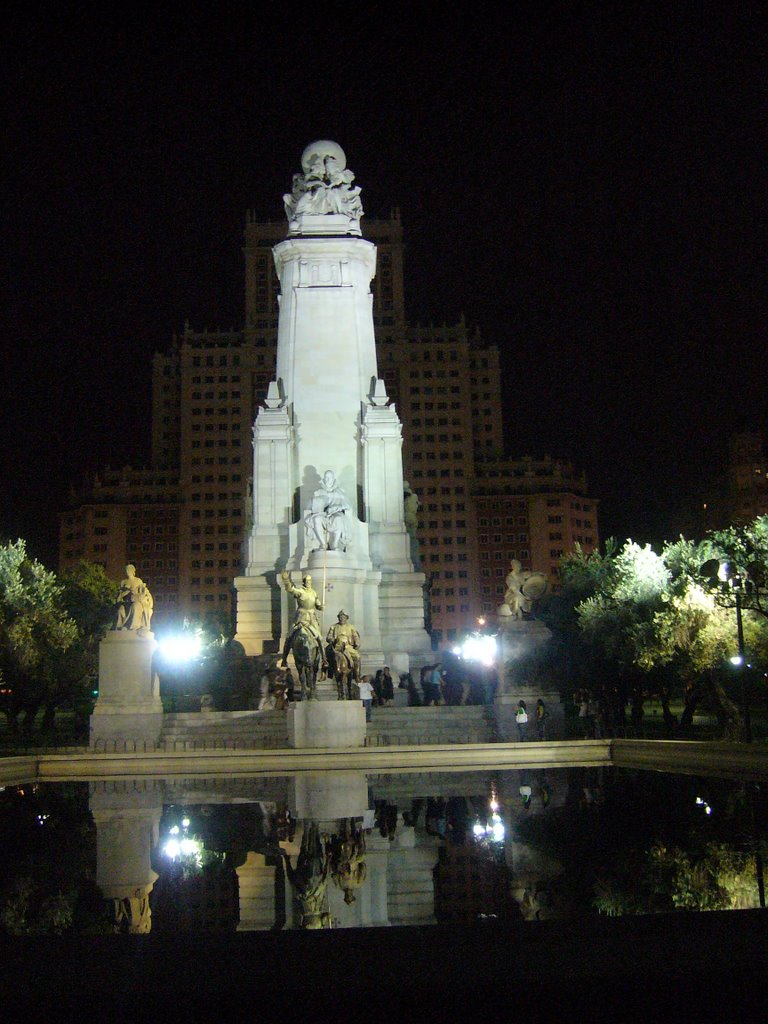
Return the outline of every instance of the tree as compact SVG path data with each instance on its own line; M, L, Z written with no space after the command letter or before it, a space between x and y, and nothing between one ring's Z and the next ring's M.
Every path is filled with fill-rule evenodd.
M1 706L12 731L17 732L22 713L24 732L30 734L38 709L45 707L43 729L52 728L56 708L68 706L87 714L90 710L90 694L97 672L98 644L110 622L118 585L109 580L101 567L84 562L58 579L40 563L28 555L24 540L0 546L0 679L6 692Z
M642 547L629 540L621 547L610 541L603 556L596 552L586 556L580 549L563 561L561 570L566 598L571 600L578 631L577 644L587 648L607 668L607 675L594 686L611 717L621 719L626 701L631 701L633 718L640 722L644 697L653 692L660 697L669 728L675 723L668 704L675 689L687 699L682 725L690 725L695 708L702 699L708 699L722 717L726 736L741 736L742 725L738 708L728 693L724 668L728 655L735 652L736 634L732 594L708 583L700 568L709 560L730 556L751 557L750 568L757 578L765 566L768 553L768 520L743 532L727 531L699 543L682 539L664 546L659 555L648 545ZM758 605L760 596L758 587L743 615L745 642L754 660L768 661L768 619ZM762 550L757 542L765 540Z
M65 706L71 707L81 721L90 714L94 685L97 679L99 645L114 619L119 583L108 578L103 566L82 560L76 567L61 574L62 604L77 625L77 637L69 649L57 676L57 685L46 704L46 716L43 726L52 725L55 708Z
M63 589L52 572L27 554L25 541L20 540L0 546L0 680L5 691L2 708L13 731L17 731L20 713L25 712L25 730L30 731L38 708L55 690L58 671L63 657L77 640L77 625L65 608L62 601Z

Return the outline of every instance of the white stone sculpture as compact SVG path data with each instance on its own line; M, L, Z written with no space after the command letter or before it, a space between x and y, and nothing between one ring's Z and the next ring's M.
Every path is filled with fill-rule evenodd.
M352 508L346 496L338 484L335 475L330 469L323 474L321 487L314 492L310 508L304 515L307 551L326 550L346 551L350 541L350 518Z
M415 534L418 528L418 511L420 506L420 502L418 496L412 489L408 481L404 481L404 521L406 528L409 533Z
M135 565L130 564L125 567L126 576L121 582L117 600L117 611L114 629L137 631L141 629L149 630L153 609L153 598L145 583L136 574Z
M302 155L302 173L293 176L292 192L283 196L287 219L293 224L303 215L340 214L357 223L364 214L360 197L361 188L352 185L355 175L346 166L346 156L338 144L329 140L318 140L307 147Z
M512 560L510 564L510 571L505 580L506 590L503 603L497 608L497 613L500 617L507 618L522 619L524 614L530 614L534 603L544 595L548 585L546 577L543 573L523 570L520 561Z

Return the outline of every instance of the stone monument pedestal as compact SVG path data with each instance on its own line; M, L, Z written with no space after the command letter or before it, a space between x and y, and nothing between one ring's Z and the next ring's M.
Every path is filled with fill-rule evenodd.
M536 740L535 708L537 699L543 699L547 709L546 732L547 739L558 739L563 737L565 728L564 713L559 694L549 679L545 682L537 680L536 661L551 638L551 631L540 621L533 619L499 618L502 673L499 690L495 702L497 722L502 739L509 741L517 740L518 736L514 717L517 704L521 700L525 701L529 718L527 734L529 740Z
M328 773L312 772L301 772L292 780L291 809L296 818L327 823L346 818L362 818L368 808L368 781L365 772L349 771Z
M152 660L157 646L151 631L118 630L107 633L99 648L99 694L90 722L90 745L95 747L98 742L120 741L157 744L162 728L163 707L159 694L159 679L152 666Z
M325 748L360 747L364 746L366 735L365 712L361 700L341 701L311 701L307 700L290 706L288 710L288 737L289 745L294 748Z

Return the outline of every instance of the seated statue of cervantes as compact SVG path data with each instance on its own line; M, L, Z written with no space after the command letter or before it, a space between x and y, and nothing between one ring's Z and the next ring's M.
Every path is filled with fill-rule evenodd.
M352 508L346 496L338 484L335 475L330 469L323 474L321 486L314 492L310 509L304 513L307 547L309 551L324 549L346 551L350 540L350 517Z

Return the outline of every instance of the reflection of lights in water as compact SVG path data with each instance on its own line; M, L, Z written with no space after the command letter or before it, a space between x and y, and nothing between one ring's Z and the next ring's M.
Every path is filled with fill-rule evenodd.
M480 840L484 839L495 842L503 842L505 835L505 827L499 815L494 813L489 821L484 824L477 821L473 827L473 833L476 838Z
M489 802L489 807L491 812L490 817L483 823L479 821L474 824L473 829L473 833L476 839L494 842L503 842L505 835L505 827L501 818L498 812L499 806L495 793L493 791Z
M188 836L187 831L191 823L189 818L185 817L181 823L181 829L177 823L169 828L167 841L161 846L163 854L170 859L175 860L181 857L192 857L199 868L202 864L203 843Z
M700 797L696 797L695 802L697 806L702 806L706 815L712 815L712 808L704 799Z
M176 859L181 856L194 856L199 860L202 849L202 844L198 841L185 837L180 840L173 838L168 840L163 847L163 853L171 859Z

